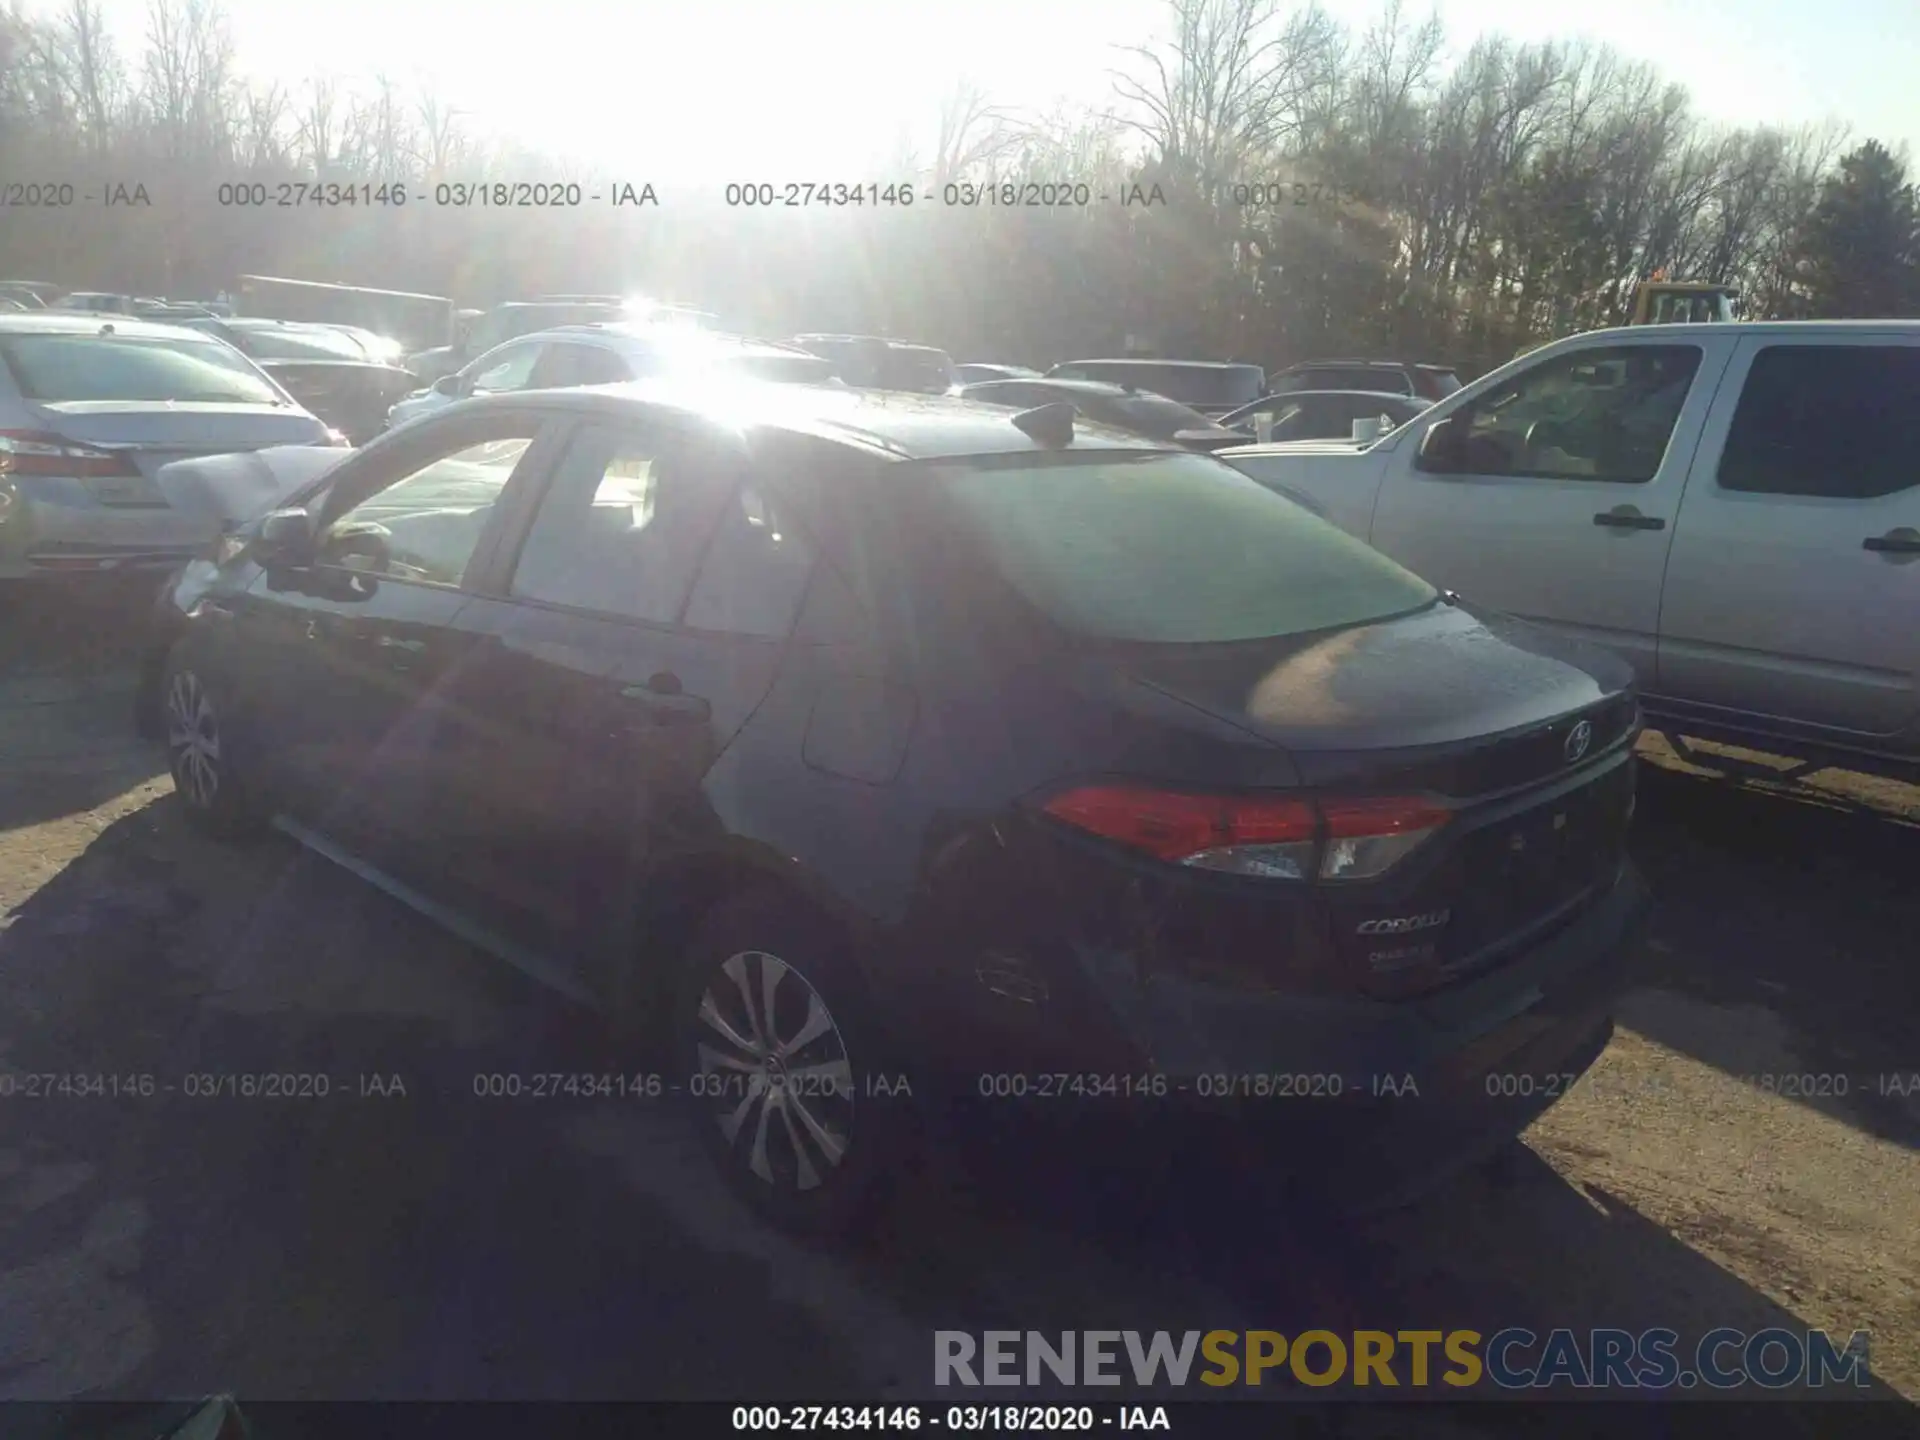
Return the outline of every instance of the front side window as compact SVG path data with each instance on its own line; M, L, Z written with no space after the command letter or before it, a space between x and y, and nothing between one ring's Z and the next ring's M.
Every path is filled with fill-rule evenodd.
M1701 351L1695 346L1630 346L1577 351L1536 365L1454 415L1454 424L1464 432L1464 468L1467 473L1646 484L1657 474L1700 363Z
M459 585L503 491L538 428L533 422L519 422L506 433L461 447L419 465L329 522L317 541L317 563L393 579L448 586Z
M969 540L1009 587L1066 631L1089 638L1127 642L1220 643L1284 636L1375 621L1421 608L1437 599L1433 587L1348 534L1217 461L1188 453L997 458L932 466L956 534Z
M527 388L544 348L533 343L501 351L480 361L473 375L472 389L477 393L492 393L514 391Z
M1869 500L1920 485L1920 348L1882 345L1840 346L1768 346L1755 355L1733 419L1718 470L1718 485L1730 491Z
M574 438L554 476L520 552L511 587L514 597L661 624L676 622L703 553L730 496L710 458L682 440L589 426Z
M78 334L18 334L0 341L0 353L25 399L48 402L99 401L279 405L287 403L271 383L241 354L223 343L191 339Z

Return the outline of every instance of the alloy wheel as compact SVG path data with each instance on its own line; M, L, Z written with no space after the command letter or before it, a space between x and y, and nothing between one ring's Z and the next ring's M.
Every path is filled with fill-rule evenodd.
M745 951L733 954L715 970L699 1001L696 1094L705 1100L730 1150L759 1181L780 1191L809 1192L820 1189L847 1158L854 1122L854 1085L846 1042L823 998L803 974L769 952Z
M220 795L222 748L217 718L205 688L193 672L182 670L172 677L166 703L167 739L175 784L191 806L204 811L212 810Z

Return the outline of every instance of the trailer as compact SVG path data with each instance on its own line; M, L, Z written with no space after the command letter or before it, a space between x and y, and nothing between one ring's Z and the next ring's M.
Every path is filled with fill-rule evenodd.
M454 341L456 307L449 297L265 276L241 276L233 310L236 315L357 326L396 340L408 351L448 345Z

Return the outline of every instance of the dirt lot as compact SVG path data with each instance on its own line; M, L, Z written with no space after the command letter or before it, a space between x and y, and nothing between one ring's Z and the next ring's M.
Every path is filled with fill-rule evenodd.
M159 754L129 734L128 601L101 599L0 613L0 1072L187 1073L280 1070L401 1079L406 1095L370 1093L350 1078L326 1101L0 1099L0 1399L234 1391L258 1397L805 1397L925 1393L933 1328L1588 1327L1870 1330L1879 1416L1911 1423L1920 1377L1920 792L1829 773L1794 793L1693 775L1659 753L1645 775L1636 849L1658 897L1649 979L1591 1080L1537 1124L1511 1173L1467 1175L1407 1213L1302 1238L1231 1177L1167 1176L1148 1159L1138 1184L996 1176L958 1162L936 1164L882 1234L854 1254L808 1250L762 1231L709 1178L676 1116L662 1106L476 1100L474 1073L560 1068L591 1022L287 841L221 848L183 831Z

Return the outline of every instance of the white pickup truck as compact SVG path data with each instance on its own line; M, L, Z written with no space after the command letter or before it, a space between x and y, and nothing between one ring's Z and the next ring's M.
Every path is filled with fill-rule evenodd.
M1593 332L1557 341L1512 361L1372 443L1306 442L1220 451L1220 459L1319 513L1462 599L1608 645L1635 665L1650 725L1666 731L1798 756L1806 769L1829 763L1920 781L1920 321L1668 325Z

